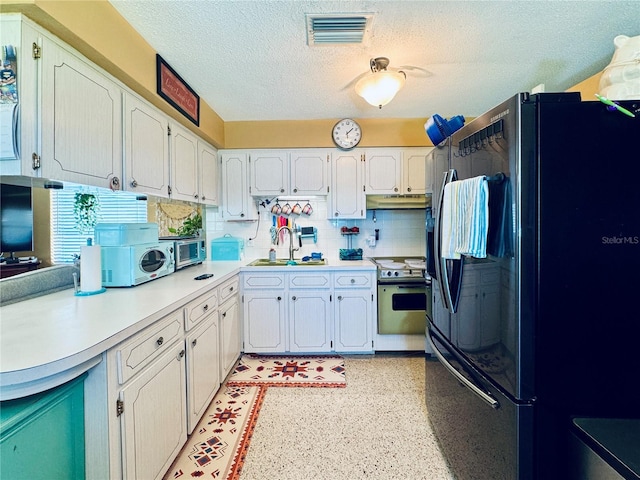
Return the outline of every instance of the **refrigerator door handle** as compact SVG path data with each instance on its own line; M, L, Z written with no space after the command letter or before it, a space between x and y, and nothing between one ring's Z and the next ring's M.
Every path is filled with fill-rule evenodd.
M20 140L19 136L20 132L19 127L19 104L16 104L13 111L12 122L13 151L14 151L15 158L20 158Z
M452 297L449 272L446 265L447 260L442 257L441 237L442 233L441 227L443 215L444 193L446 185L451 182L457 179L457 173L455 169L451 169L444 173L440 193L438 205L438 214L434 234L435 253L436 257L435 261L436 269L440 283L440 292L443 305L452 313L455 313L457 305L455 305Z
M461 383L468 388L490 406L495 409L500 408L500 403L495 398L478 387L465 377L446 360L435 345L429 333L428 338L429 345L433 352L444 367Z
M443 260L441 254L441 232L442 210L444 191L448 179L449 171L443 173L443 177L438 204L438 212L434 229L434 264L436 272L436 277L440 283L440 294L443 305L446 309L450 310L450 305L447 294L445 294L445 290L448 290L448 278L443 277Z

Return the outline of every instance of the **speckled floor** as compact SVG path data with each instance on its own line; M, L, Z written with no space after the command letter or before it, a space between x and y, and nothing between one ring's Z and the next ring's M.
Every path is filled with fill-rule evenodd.
M378 355L372 356L345 356L347 388L268 388L239 480L373 480L378 479L445 480L454 479L440 451L427 419L424 394L424 358L420 356Z

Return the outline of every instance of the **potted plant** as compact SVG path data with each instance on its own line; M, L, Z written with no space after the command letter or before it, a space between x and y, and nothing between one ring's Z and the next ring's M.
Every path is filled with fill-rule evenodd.
M192 216L188 217L183 221L183 225L178 228L168 228L169 232L170 232L179 236L187 237L194 236L199 236L202 228L202 218L201 213L197 212Z
M74 211L74 216L78 230L82 233L87 233L94 228L98 220L99 202L98 198L95 194L78 192L75 194Z

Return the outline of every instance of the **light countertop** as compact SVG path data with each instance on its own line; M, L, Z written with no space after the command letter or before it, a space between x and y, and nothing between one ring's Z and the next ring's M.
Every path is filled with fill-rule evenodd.
M1 307L0 312L0 401L37 392L71 379L100 362L104 352L230 278L242 270L286 271L296 267L245 267L252 259L241 261L214 262L208 261L135 287L123 288L108 288L105 293L91 296L74 296L74 290L70 289ZM371 261L344 261L328 258L326 266L310 267L299 267L303 272L311 269L342 270L357 269L376 270ZM203 273L211 273L215 276L197 282L194 277Z

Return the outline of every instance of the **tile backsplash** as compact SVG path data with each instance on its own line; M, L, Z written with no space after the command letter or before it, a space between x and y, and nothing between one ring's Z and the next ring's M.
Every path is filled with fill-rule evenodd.
M313 208L312 215L291 216L297 225L304 227L317 227L317 244L311 239L304 239L301 250L295 253L296 259L315 252L321 252L325 257L336 258L341 248L362 248L364 257L378 256L424 256L425 242L425 210L376 210L374 219L374 211L367 211L367 218L358 220L327 220L327 198L319 197L310 201ZM245 258L268 257L269 250L272 246L270 230L273 216L269 209L261 206L259 210L259 220L246 222L224 222L216 207L207 207L205 211L205 225L207 242L227 234L244 239L245 245ZM282 243L275 247L279 258L288 258L289 246L288 234ZM357 226L361 232L357 235L343 236L340 229L344 226L350 227ZM368 246L367 237L375 235L375 229L379 230L379 239L374 247ZM209 247L208 258L211 253Z

